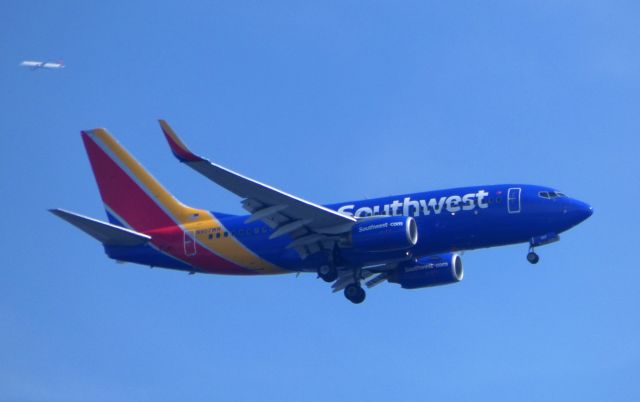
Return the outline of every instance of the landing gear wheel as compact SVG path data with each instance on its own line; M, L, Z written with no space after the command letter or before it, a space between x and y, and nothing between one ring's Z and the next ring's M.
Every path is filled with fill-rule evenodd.
M318 276L324 280L326 282L333 282L336 280L338 276L338 272L335 266L323 265L325 266L321 266L318 270Z
M363 302L366 297L366 293L364 289L358 284L352 283L345 288L344 293L346 298L350 301L355 304L359 304Z
M533 264L537 264L539 261L539 257L535 252L531 251L527 254L527 259L529 263Z

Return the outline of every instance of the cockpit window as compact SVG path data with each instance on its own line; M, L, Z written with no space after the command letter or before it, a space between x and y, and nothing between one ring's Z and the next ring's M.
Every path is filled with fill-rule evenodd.
M567 196L563 193L556 191L541 191L538 193L539 197L547 199L562 198L566 198Z

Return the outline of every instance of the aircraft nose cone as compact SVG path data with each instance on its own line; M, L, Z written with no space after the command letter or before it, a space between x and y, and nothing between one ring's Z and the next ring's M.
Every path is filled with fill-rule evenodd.
M565 210L567 215L570 219L574 225L582 222L588 218L593 214L593 207L587 203L577 200L571 200L571 205Z
M579 201L578 202L578 208L580 216L584 219L581 220L584 220L590 217L593 213L593 207L590 205L586 203Z
M593 216L593 207L591 205L585 204L587 208L586 212L587 216L586 216L587 218L591 216L592 214Z

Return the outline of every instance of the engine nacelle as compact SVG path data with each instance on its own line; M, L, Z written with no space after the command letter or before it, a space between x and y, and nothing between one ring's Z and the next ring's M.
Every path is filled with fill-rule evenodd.
M462 261L461 257L458 254L448 253L439 255L421 258L412 263L406 264L400 267L389 275L388 281L392 283L397 283L406 289L413 289L434 286L444 285L458 282L462 280L464 275Z
M377 252L394 251L407 249L415 245L418 239L418 232L417 225L414 218L403 216L385 216L364 219L356 223L352 229L348 245L358 251L371 252Z

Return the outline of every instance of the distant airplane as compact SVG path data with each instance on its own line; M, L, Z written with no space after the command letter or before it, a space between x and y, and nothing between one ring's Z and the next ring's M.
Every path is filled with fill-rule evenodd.
M64 63L61 59L60 61L53 62L31 61L24 61L20 63L20 65L25 67L29 67L35 70L36 69L44 68L45 69L60 69L65 67Z
M343 290L347 300L360 304L366 297L361 281L370 288L386 281L411 289L455 283L463 280L463 267L459 251L528 242L527 260L534 265L539 259L533 248L560 240L558 235L592 216L592 207L549 187L521 184L504 184L449 189L346 202L323 206L302 199L229 170L191 152L166 122L161 120L160 125L172 151L178 160L224 188L243 198L242 206L250 215L238 216L189 207L178 201L157 181L104 129L83 131L82 136L110 224L60 209L50 211L102 242L107 255L114 260L200 273L248 275L313 272L327 282L333 282L333 292Z

